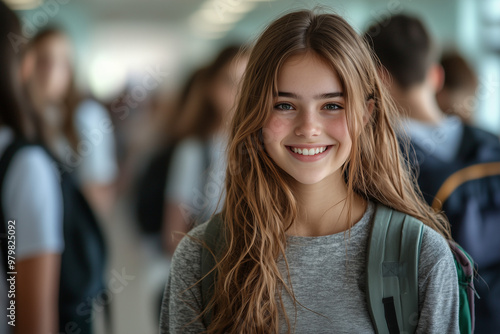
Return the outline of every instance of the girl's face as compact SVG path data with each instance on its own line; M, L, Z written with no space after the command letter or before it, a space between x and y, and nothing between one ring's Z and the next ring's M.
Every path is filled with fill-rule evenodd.
M70 65L71 52L69 43L65 37L57 35L48 37L37 46L36 52L35 75L35 83L40 95L46 100L52 102L59 102L64 98L69 86L71 78L71 63Z
M263 128L264 148L275 163L301 184L314 184L333 179L337 180L342 179L341 168L346 161L351 150L352 143L347 126L345 104L342 87L335 71L316 56L309 54L293 56L285 62L278 76L278 96L274 97L273 108L268 119Z
M234 107L239 83L242 77L249 58L245 57L239 57L233 61L225 65L214 78L212 86L212 95L213 101L217 110L223 118L230 116Z

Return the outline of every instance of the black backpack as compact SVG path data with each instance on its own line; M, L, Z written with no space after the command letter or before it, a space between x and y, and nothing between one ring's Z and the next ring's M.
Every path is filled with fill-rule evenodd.
M165 188L173 154L177 146L176 141L166 146L162 149L155 153L141 175L137 184L136 213L137 221L140 229L144 234L151 235L155 235L160 234L163 222L165 201ZM208 145L204 145L203 150L205 164L204 169L208 168L210 162Z
M137 221L142 232L146 234L156 234L160 233L162 227L165 201L165 187L171 158L175 149L175 144L171 144L159 151L153 156L140 177L137 186L136 213Z
M92 333L92 302L98 294L103 292L105 287L104 280L104 274L106 258L106 252L104 240L96 218L89 205L69 173L64 172L64 166L56 161L60 174L60 182L62 191L64 212L63 219L64 250L61 256L61 271L59 291L59 330L66 330L67 326L75 327L80 334ZM0 198L4 178L9 165L16 152L30 144L21 139L15 139L6 149L0 160ZM2 221L0 225L1 245L4 256L2 260L6 270L7 264L6 222L3 210L0 206L0 217ZM109 308L105 307L107 313Z
M418 183L427 202L432 205L435 210L444 212L450 221L453 239L457 241L472 257L476 263L481 277L476 284L476 289L480 297L476 304L477 315L476 328L478 333L500 333L500 264L500 140L497 136L477 128L464 125L463 134L457 155L452 161L444 162L416 143L412 143L415 153L409 157L412 165L419 168Z

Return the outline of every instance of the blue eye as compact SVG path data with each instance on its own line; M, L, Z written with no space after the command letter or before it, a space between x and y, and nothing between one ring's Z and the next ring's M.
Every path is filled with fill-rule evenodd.
M323 108L327 110L339 110L343 109L343 107L337 104L331 103L327 103L329 104L326 104Z
M274 106L275 109L286 111L290 110L294 110L293 106L291 104L287 103L279 103Z

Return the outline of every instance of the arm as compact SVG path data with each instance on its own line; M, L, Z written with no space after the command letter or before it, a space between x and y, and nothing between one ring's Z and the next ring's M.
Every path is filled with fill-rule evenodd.
M17 272L16 283L17 287L16 292L16 312L17 320L14 329L15 334L20 334L29 333L38 334L54 333L58 332L58 295L60 271L60 254L56 253L46 253L22 260L16 266Z
M201 277L201 245L188 237L184 237L175 252L173 258L168 282L165 289L160 318L160 334L181 333L200 333L205 331L206 329L201 320L200 316L202 307L201 298L201 284L199 281ZM205 230L206 224L202 224L188 234L194 238L201 238Z
M95 211L95 212L104 217L108 216L110 214L114 204L116 196L116 193L114 184L105 184L94 182L88 182L82 186L82 191L90 205Z
M17 152L10 164L1 192L4 194L2 204L6 218L17 221L15 225L17 270L16 281L16 310L18 318L16 322L15 333L56 333L58 329L58 293L60 270L60 254L63 248L62 205L62 195L55 168L51 165L51 161L41 148L27 147Z
M78 175L82 186L82 190L86 198L93 209L102 216L108 215L113 207L116 192L115 187L115 183L118 173L118 168L116 160L116 148L112 122L109 115L102 105L92 100L86 100L79 105L76 112L74 124L78 131L80 142L85 143L89 152L78 152L82 157L82 162L78 169Z
M203 176L204 170L203 147L198 141L189 139L179 143L172 155L168 172L165 188L165 197L164 214L162 230L162 239L164 248L169 255L172 255L177 245L182 237L182 233L186 233L190 229L192 221L203 209L207 204L207 200L203 195Z
M436 232L427 227L422 244L419 265L419 317L417 329L416 333L459 333L458 320L459 305L458 282L456 270L453 256L446 241Z

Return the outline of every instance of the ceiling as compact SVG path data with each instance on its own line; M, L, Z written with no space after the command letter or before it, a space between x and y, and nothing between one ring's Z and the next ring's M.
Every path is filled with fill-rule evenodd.
M93 19L98 21L107 20L132 21L150 21L154 20L163 21L180 21L184 20L200 6L201 1L193 0L103 0L86 0L85 5L89 14Z
M170 74L167 84L176 85L196 66L211 59L221 46L230 42L249 43L273 19L287 11L295 9L325 6L344 16L359 32L381 17L402 12L411 12L419 15L428 26L434 37L443 48L452 47L458 49L483 73L498 73L499 63L498 56L489 62L488 53L500 51L500 45L497 37L500 30L500 0L490 0L345 0L84 0L45 0L40 6L31 10L20 11L26 32L31 32L53 23L64 28L74 42L77 58L77 72L81 73L82 82L94 82L112 87L133 77L140 77L140 69L161 64L167 68ZM38 0L6 0L11 1L42 1ZM109 69L105 76L102 69ZM109 84L103 79L110 79Z

